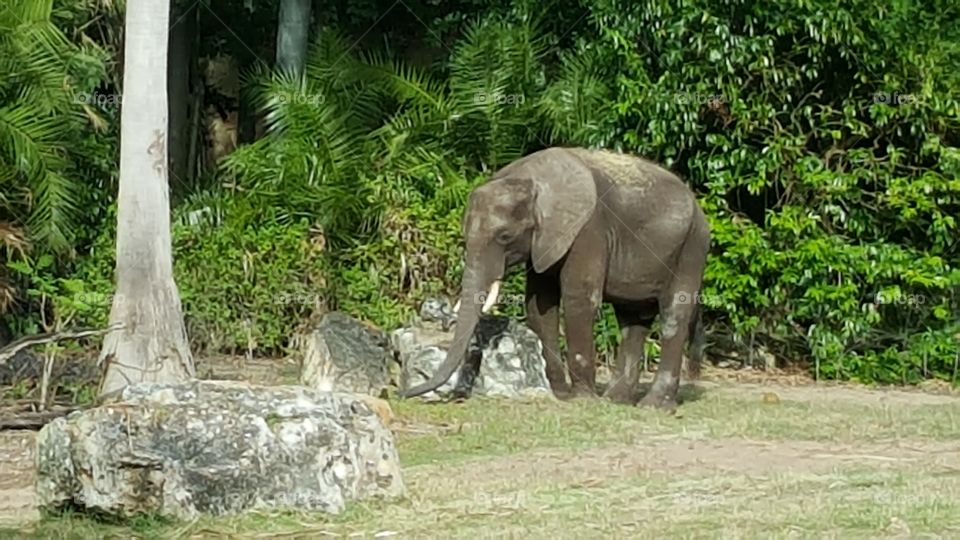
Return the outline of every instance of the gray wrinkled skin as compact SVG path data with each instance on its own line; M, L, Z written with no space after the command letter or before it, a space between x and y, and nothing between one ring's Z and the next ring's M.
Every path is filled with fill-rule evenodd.
M462 372L456 372L439 388L421 396L426 400L446 399L461 391L467 391L473 395L494 396L513 399L536 398L554 398L546 377L542 346L538 337L526 326L501 316L485 316L480 319L468 350L476 377L472 385L461 377ZM404 389L420 384L429 379L443 361L453 336L437 324L428 321L395 330L391 335L391 346L397 351L402 368L400 386Z
M196 380L180 385L142 384L128 387L112 402L56 420L44 427L37 436L37 499L42 509L54 510L70 506L119 518L144 513L190 520L202 514L227 515L255 509L296 508L340 513L350 501L406 496L393 436L374 412L354 395L312 391L298 386L260 387L237 382Z
M332 312L324 315L318 325L307 335L301 338L303 361L300 382L307 387L322 391L336 391L362 393L378 396L390 383L388 343L387 336L380 332L343 313Z

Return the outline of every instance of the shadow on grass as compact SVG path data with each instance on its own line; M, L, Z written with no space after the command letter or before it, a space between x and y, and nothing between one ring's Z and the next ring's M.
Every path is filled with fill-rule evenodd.
M95 537L104 538L165 538L169 532L185 523L175 519L153 514L135 514L124 518L74 506L68 505L59 509L40 510L38 521L23 524L16 529L0 528L0 538L49 538L78 539Z
M677 397L678 405L682 405L698 401L705 396L706 389L693 383L681 383ZM635 405L649 392L652 386L652 382L642 382L638 384L632 398L632 404ZM598 395L603 395L607 388L607 385L597 385Z

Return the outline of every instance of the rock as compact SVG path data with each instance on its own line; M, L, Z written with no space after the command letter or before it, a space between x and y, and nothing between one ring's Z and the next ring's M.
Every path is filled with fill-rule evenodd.
M70 507L125 519L143 513L189 520L202 514L225 515L256 509L295 508L340 513L350 501L406 496L393 435L362 398L351 394L315 391L298 386L261 387L238 382L194 380L180 385L140 384L127 387L116 398L100 406L56 419L38 433L36 496L41 509L54 510Z
M443 331L449 330L456 321L457 316L453 309L453 307L447 299L443 298L428 298L422 305L419 313L422 321L429 322L438 323Z
M529 397L554 397L546 376L542 345L537 335L525 325L504 317L482 317L479 322L476 338L478 347L482 347L482 356L476 390L479 395L516 398Z
M477 395L513 398L544 397L552 398L553 394L545 373L545 363L539 338L529 328L506 317L485 315L481 317L467 353L468 372L475 369L476 379L470 389L469 382L460 380L462 372L455 372L447 382L436 390L420 397L428 400L441 399L465 391ZM439 367L453 338L453 331L445 332L430 325L412 325L395 330L391 335L391 346L396 350L402 367L400 386L405 388L425 382Z
M316 327L300 339L302 354L301 384L317 390L362 393L379 397L390 382L388 340L386 335L343 313L332 312L324 315Z
M775 356L764 347L760 347L757 351L758 355L762 360L763 365L765 369L769 371L777 369L777 361Z
M356 394L357 397L366 403L369 408L380 418L384 425L388 427L393 423L394 417L393 411L388 402L382 399L364 394Z
M396 353L401 369L398 385L401 388L407 388L424 382L436 371L445 358L446 352L453 337L452 333L440 331L428 326L409 326L400 328L391 333L391 346ZM457 385L460 373L455 371L448 381L436 390L420 397L426 401L440 399L451 394Z

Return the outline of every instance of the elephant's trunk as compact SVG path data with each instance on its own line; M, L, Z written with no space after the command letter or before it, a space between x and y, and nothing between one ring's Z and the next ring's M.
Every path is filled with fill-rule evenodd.
M418 396L434 390L447 382L452 375L464 362L468 348L481 314L490 310L496 302L499 293L500 279L503 270L502 261L498 267L492 270L475 271L476 266L468 263L464 276L460 298L457 304L457 320L453 339L444 361L430 379L423 384L401 391L400 396L405 398ZM486 296L480 291L487 291Z

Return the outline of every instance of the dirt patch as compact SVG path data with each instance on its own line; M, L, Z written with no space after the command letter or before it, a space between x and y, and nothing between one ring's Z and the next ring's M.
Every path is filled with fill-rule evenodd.
M810 474L827 473L838 467L865 463L876 469L919 466L960 473L960 443L886 444L853 445L804 441L782 442L754 441L739 439L663 439L644 442L642 446L631 445L581 450L551 450L493 458L480 458L448 464L419 466L408 469L407 478L412 493L429 493L431 499L441 498L439 493L449 493L450 499L463 498L465 485L474 493L493 493L558 485L577 487L594 487L626 478L637 478L667 472L696 477L730 474L765 476L780 474Z
M254 384L270 386L292 384L297 384L299 373L299 367L298 363L288 358L246 358L242 356L218 355L211 355L196 358L196 367L199 378L219 380L241 380L250 382Z
M824 383L799 385L791 385L773 381L761 384L753 383L730 384L730 383L705 380L695 384L709 391L718 391L742 399L761 399L765 393L775 393L780 400L808 402L839 401L876 404L905 405L935 405L960 403L960 393L944 391L940 393L919 390L910 390L899 388L894 389Z
M32 520L37 517L34 489L35 473L34 451L35 431L2 431L0 435L0 526L7 526Z

